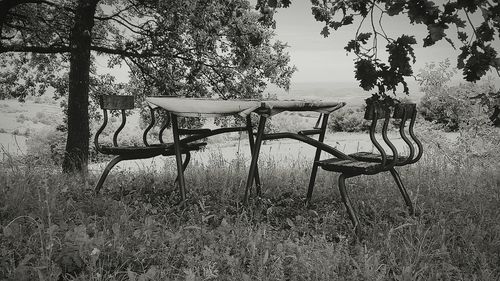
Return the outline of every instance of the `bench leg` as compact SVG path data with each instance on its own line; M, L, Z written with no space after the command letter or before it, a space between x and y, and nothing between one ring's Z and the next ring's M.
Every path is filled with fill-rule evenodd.
M108 163L101 175L94 189L94 192L96 196L99 192L107 176L112 168L118 163L123 160L125 160L128 158L121 156L117 156Z
M356 235L360 236L361 232L359 221L354 209L352 206L351 202L346 190L345 181L348 176L341 174L338 179L338 185L342 200L345 206L351 221L352 221L354 230L356 234Z
M309 206L311 200L314 187L317 173L318 169L318 166L317 161L319 161L321 154L322 150L318 148L316 150L312 170L311 172L309 184L306 197L306 206ZM327 125L329 117L329 114L323 114L322 117L321 131L318 137L318 141L320 142L324 142L324 141L326 130Z
M396 168L392 168L391 170L390 168L390 172L393 177L406 204L408 206L409 212L410 215L413 216L415 212L414 213L414 208L410 198L404 185L403 184L399 174L395 169Z

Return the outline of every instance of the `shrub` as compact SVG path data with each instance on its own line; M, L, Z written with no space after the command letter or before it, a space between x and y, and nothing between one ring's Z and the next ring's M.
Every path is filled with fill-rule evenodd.
M21 127L14 129L12 132L13 135L23 136L27 136L30 135L31 131L30 127Z
M48 115L43 112L37 112L34 118L31 118L31 119L36 125L36 122L39 122L45 125L51 125L53 122L54 118L52 115Z
M463 122L473 114L473 106L468 98L468 94L459 87L450 87L452 88L441 89L424 95L421 101L419 109L425 120L437 123L442 124L445 130L450 131L454 131L458 130L459 126Z
M48 159L52 160L52 164L56 164L57 165L61 164L64 156L66 139L66 135L65 133L52 128L48 129L41 130L31 133L26 142L27 148L27 154L31 157L36 161L46 162Z
M40 161L40 163L45 162L50 159L52 163L57 165L61 164L64 157L64 150L66 143L66 134L55 129L51 128L49 129L39 130L31 134L26 141L27 151L27 155L33 157L34 161Z
M500 128L496 128L491 126L491 121L485 116L470 118L464 126L460 128L460 133L458 137L457 148L466 153L468 159L481 161L486 165L492 167L495 165L499 166L500 160Z
M331 115L328 127L328 129L332 131L355 132L367 131L369 128L369 122L364 119L364 108L346 108L335 112Z
M420 103L419 110L425 120L439 124L447 131L456 131L462 126L466 125L471 118L482 118L482 116L486 116L485 112L481 112L481 104L476 105L473 99L490 92L495 92L495 88L492 80L487 80L481 84L477 84L469 83L456 86L447 86L456 70L451 69L449 61L445 61L438 64L428 64L418 75L420 83L420 89L424 94Z
M23 113L19 114L16 118L16 122L22 124L26 121L27 121L30 119L24 115L25 114L21 114Z

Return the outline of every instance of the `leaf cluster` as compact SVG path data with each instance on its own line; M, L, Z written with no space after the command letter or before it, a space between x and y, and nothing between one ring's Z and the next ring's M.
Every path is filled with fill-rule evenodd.
M483 0L471 1L457 0L438 5L429 0L417 0L413 1L397 0L375 0L367 1L351 0L347 1L333 0L311 0L312 6L312 13L316 20L326 24L320 33L325 37L330 35L330 29L336 30L344 26L359 22L358 28L354 39L350 40L345 47L346 51L353 53L357 56L355 63L355 76L363 89L370 90L377 87L377 92L382 95L389 91L396 92L397 86L402 84L404 93L409 94L405 79L414 75L410 62L415 63L416 58L412 46L418 43L413 36L403 34L395 39L388 36L384 29L382 21L384 16L393 16L402 15L406 16L411 24L422 24L427 26L428 33L422 43L424 47L432 46L437 42L444 39L455 49L454 41L450 37L449 27L454 25L457 29L457 37L462 44L458 58L457 67L462 70L465 80L474 82L484 77L489 69L500 71L500 65L497 51L492 44L500 38L500 5L498 1L491 1ZM379 37L386 41L387 62L382 62L377 57ZM470 21L470 15L477 12L482 14L483 21L477 27ZM365 21L369 21L367 32L362 31Z

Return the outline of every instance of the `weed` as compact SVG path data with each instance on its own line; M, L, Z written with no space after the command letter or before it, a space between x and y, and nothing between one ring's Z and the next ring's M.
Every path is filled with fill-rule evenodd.
M151 170L112 172L101 195L95 197L83 178L64 175L49 166L26 163L0 171L0 279L52 280L62 276L68 279L89 280L398 280L498 280L500 276L500 208L500 175L497 167L483 164L489 161L464 161L469 156L461 150L464 145L456 146L442 142L441 147L427 141L424 157L417 163L399 170L420 215L415 217L407 215L403 201L389 173L349 179L348 186L365 231L364 241L356 242L336 186L336 174L319 171L311 208L306 208L303 203L310 170L310 161L289 156L278 159L272 157L262 158L259 164L263 186L263 198L252 197L249 206L242 206L241 201L249 160L241 155L229 162L215 151L207 162L194 162L186 171L189 203L183 209L177 205L179 196L174 185L175 167L172 157L165 159L165 167L158 172ZM437 141L438 135L429 138Z

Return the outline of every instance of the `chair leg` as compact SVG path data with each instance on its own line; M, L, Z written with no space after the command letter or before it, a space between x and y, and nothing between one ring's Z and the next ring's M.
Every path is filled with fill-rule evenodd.
M359 225L359 220L352 205L348 195L346 189L345 181L347 177L343 174L341 174L338 179L338 185L342 200L345 206L349 216L353 224L355 233L359 236L361 234L360 223Z
M399 174L395 169L396 168L391 168L393 169L390 169L391 174L393 177L407 206L409 210L409 213L412 217L414 214L414 208L410 198L404 185L403 184Z
M96 195L99 193L99 192L107 176L112 168L118 163L123 160L126 160L127 158L122 156L118 156L114 158L107 164L107 165L103 171L94 189L95 196Z
M187 151L186 154L185 159L182 165L182 171L184 172L188 165L190 161L191 157L191 155L189 151ZM174 180L174 185L178 185L179 175L177 175L175 181Z

